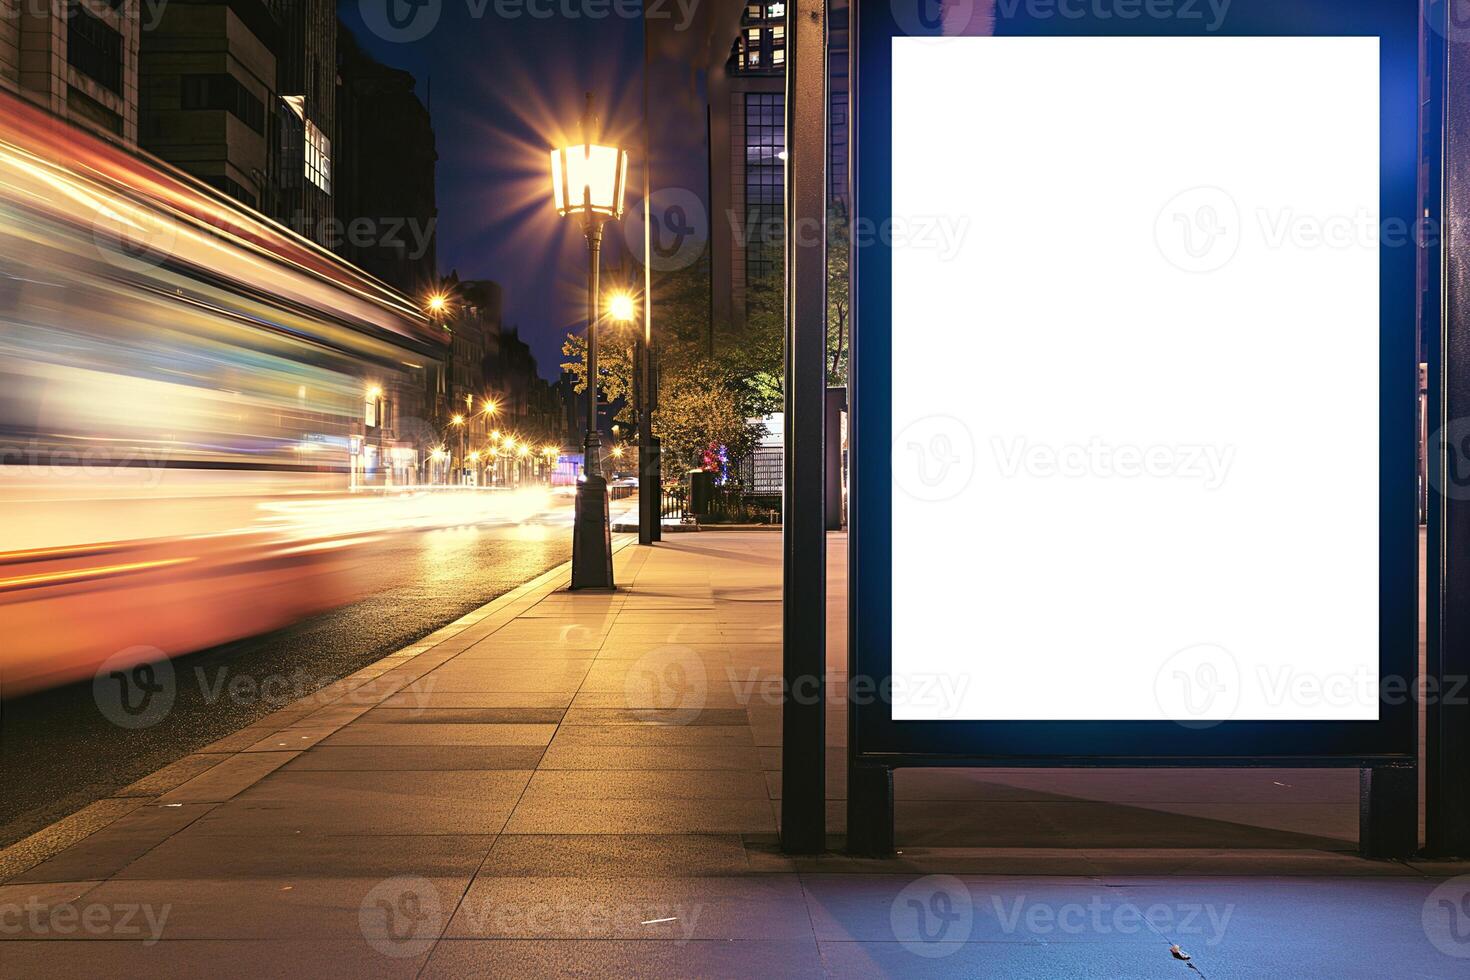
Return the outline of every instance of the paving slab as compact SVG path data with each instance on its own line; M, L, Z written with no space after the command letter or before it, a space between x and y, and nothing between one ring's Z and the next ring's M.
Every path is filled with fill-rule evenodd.
M698 977L713 980L747 980L752 977L799 980L824 975L817 944L807 941L738 940L734 941L498 940L471 940L449 939L438 944L422 976L439 980L475 976L602 978L613 977Z
M445 936L456 938L611 939L666 940L812 939L812 925L807 917L801 884L794 875L649 878L516 877L484 875L475 878L449 925Z

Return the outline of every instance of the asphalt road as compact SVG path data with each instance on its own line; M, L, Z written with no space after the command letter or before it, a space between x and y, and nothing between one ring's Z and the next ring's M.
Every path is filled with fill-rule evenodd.
M98 708L90 681L0 704L0 848L9 844L331 682L412 642L570 558L570 527L553 517L548 524L465 527L399 533L383 544L373 566L382 579L376 595L280 630L179 658L173 664L176 695L171 709L155 725L131 730L114 725Z

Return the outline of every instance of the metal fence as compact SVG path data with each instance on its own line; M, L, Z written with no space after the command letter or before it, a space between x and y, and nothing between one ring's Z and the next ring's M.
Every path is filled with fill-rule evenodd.
M784 482L784 455L782 447L757 447L750 456L740 460L738 467L739 480L748 495L779 495L783 492Z

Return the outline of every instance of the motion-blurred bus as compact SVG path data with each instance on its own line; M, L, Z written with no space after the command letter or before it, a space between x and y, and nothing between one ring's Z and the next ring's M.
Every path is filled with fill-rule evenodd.
M87 676L122 650L139 659L193 650L268 629L346 600L351 590L344 561L353 537L274 520L266 503L361 487L410 485L420 473L421 449L401 427L422 415L446 337L405 297L306 240L167 166L89 135L15 97L0 93L0 510L0 697Z

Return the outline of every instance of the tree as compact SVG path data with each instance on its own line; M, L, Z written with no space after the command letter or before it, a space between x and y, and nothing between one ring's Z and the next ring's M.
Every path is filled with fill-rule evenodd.
M781 369L779 307L774 331L765 319L751 324L737 334L721 337L713 353L709 348L709 265L707 256L687 268L658 274L653 283L653 311L659 384L659 409L654 416L653 433L662 441L664 454L677 467L697 466L710 445L724 445L735 458L749 454L762 431L749 421L779 409ZM599 336L599 391L607 402L625 402L615 421L633 428L633 335L608 330ZM564 368L574 374L576 391L585 391L585 335L569 334L563 344Z
M848 378L848 349L850 326L850 297L849 293L850 247L849 217L847 207L842 202L833 202L828 209L827 232L827 322L828 382L829 386L846 386Z

